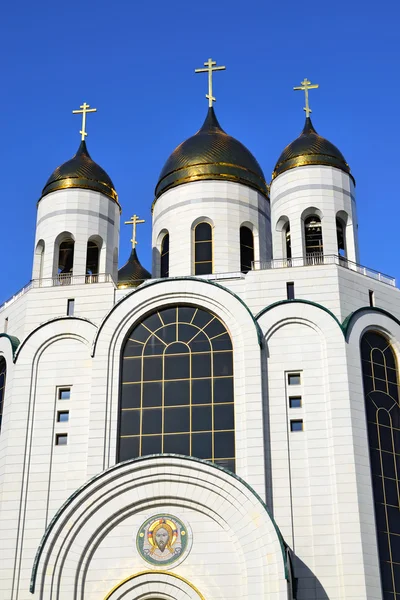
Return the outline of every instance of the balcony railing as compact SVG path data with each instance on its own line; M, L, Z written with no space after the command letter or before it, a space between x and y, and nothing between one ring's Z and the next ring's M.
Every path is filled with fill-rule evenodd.
M115 284L113 277L110 273L103 273L105 274L87 275L59 274L51 278L44 278L31 281L15 294L0 306L0 311L1 311L11 305L28 291L33 288L40 288L88 284L105 283L111 282Z
M285 259L274 259L267 261L254 261L252 265L252 270L264 270L286 268L335 264L347 269L354 271L363 275L394 287L396 286L396 280L392 277L356 263L349 260L344 257L337 255L324 255L320 253L309 254L305 257Z

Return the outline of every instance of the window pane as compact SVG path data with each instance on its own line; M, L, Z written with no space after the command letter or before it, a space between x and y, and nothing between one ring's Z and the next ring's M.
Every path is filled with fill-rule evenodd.
M196 335L191 340L189 344L190 349L193 353L202 352L209 352L212 348L210 342L206 336L201 330L200 333L196 327Z
M214 430L225 430L234 428L234 408L232 403L228 405L220 405L214 407Z
M161 406L162 402L162 382L150 382L152 383L145 382L143 385L143 407L154 407ZM137 383L138 387L141 385Z
M223 352L219 353L213 353L213 361L214 377L221 376L227 376L232 375L233 371L233 367L232 352Z
M164 362L164 379L168 380L173 379L184 379L189 378L190 374L190 358L188 353L187 355L173 356L169 356L165 355Z
M199 329L203 329L212 319L214 319L213 315L200 309L198 309L193 319L193 324L197 326Z
M233 378L229 377L229 378L218 379L214 380L214 403L227 402L233 402Z
M176 322L176 316L177 312L176 307L169 307L171 308L162 309L159 313L161 318L165 325L170 324Z
M182 307L182 306L178 308L178 319L180 323L190 323L195 313L196 309L195 307ZM182 339L181 336L180 339Z
M212 261L212 243L210 242L203 242L199 243L195 243L195 263L202 262Z
M143 344L132 340L128 340L126 344L124 353L124 357L130 357L141 356L144 346Z
M142 362L140 358L124 358L124 382L133 382L141 380L141 362Z
M189 435L164 435L164 453L173 453L185 455L190 455L190 444Z
M215 458L225 458L234 457L234 432L219 432L214 434L214 454Z
M69 420L69 412L67 411L59 411L57 415L57 422L68 422Z
M122 435L138 435L140 432L140 410L124 410L121 412L120 433Z
M59 389L58 398L61 400L66 400L70 399L71 389L69 388L61 388L63 389Z
M158 355L158 356L162 355L166 347L165 343L161 341L158 335L150 335L150 336L144 346L142 346L143 354L147 356Z
M161 433L162 429L162 413L161 409L148 409L142 411L142 434L154 434Z
M68 441L68 438L67 434L56 434L56 445L58 446L67 445Z
M289 397L289 404L290 408L300 408L302 404L301 401L301 396L298 396L294 397Z
M190 417L189 410L191 409L184 407L186 408L173 408L165 410L164 423L164 433L184 432L188 432L190 429Z
M211 340L212 345L212 349L215 351L224 350L232 350L232 345L231 340L228 334L226 333L224 334L219 336Z
M211 240L212 232L211 225L208 223L203 222L203 223L198 224L195 229L195 241L198 242L198 241Z
M226 332L226 329L218 319L214 318L204 329L205 334L210 338L212 338L216 336Z
M201 380L196 380L192 381L192 404L206 404L211 403L211 379L203 379Z
M192 354L192 378L209 377L211 376L211 353L206 353L202 354Z
M206 262L202 263L197 263L195 266L195 273L196 275L200 275L211 274L212 272L212 263L210 262Z
M186 381L173 381L164 383L164 403L166 407L176 405L188 405L190 401L190 381L188 380Z
M162 439L161 434L157 436L144 436L142 439L142 445L141 454L142 456L152 454L157 454L161 453L161 443Z
M131 438L120 438L119 451L119 462L121 462L138 457L139 455L139 436Z
M161 327L162 325L158 312L155 313L147 317L143 322L143 326L144 326L148 329L153 332Z
M301 420L293 420L291 421L290 422L290 428L292 432L303 431L303 421Z
M235 473L235 460L233 459L228 460L224 459L216 459L215 461L215 465L216 464L234 473Z
M300 385L301 383L301 378L300 373L290 373L292 374L288 374L288 384L291 385Z
M137 383L135 384L122 384L121 399L121 406L124 410L124 408L139 408L140 404L141 384Z
M162 379L162 357L143 357L143 381L153 381Z
M208 431L212 429L212 410L211 406L194 406L192 409L192 431Z
M199 458L207 459L211 459L212 455L212 433L197 433L192 435L192 455Z

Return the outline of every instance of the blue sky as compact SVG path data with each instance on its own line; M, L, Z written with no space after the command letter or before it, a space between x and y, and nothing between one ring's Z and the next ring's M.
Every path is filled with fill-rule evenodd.
M306 76L321 87L310 94L314 125L319 133L337 145L346 157L356 178L360 244L362 264L400 278L398 223L400 215L398 176L400 126L399 83L400 48L398 28L400 5L399 1L339 0L333 3L315 1L217 0L197 4L179 0L143 2L136 0L99 0L74 4L24 0L4 5L0 24L1 86L1 188L3 275L0 286L0 303L30 280L36 219L36 203L47 179L56 166L72 157L79 144L80 117L71 114L84 100L99 110L88 118L88 147L92 156L112 177L123 208L122 221L135 212L147 220L140 230L138 252L143 264L150 269L151 245L151 205L158 176L171 151L200 127L207 109L206 76L193 73L210 56L228 68L215 76L216 113L223 128L247 146L259 160L268 181L281 150L303 129L303 94L291 90ZM120 264L126 261L130 251L130 227L121 225Z

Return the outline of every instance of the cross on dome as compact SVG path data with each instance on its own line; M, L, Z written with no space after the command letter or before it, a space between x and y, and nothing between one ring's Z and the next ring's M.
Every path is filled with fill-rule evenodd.
M82 129L80 130L81 136L81 140L83 141L85 140L85 136L87 136L86 127L86 114L88 113L97 112L97 108L90 108L90 104L89 106L85 101L80 107L80 109L74 110L71 112L74 114L82 114Z
M137 243L136 236L136 230L137 224L140 224L145 223L145 220L139 218L138 215L135 214L131 217L132 218L124 223L133 225L133 236L131 240L132 246L133 250L134 249L138 242Z
M308 91L311 89L315 89L319 88L319 84L311 84L311 82L306 78L301 82L301 86L295 87L292 89L297 90L304 91L305 93L305 101L306 107L305 105L304 110L306 114L307 119L312 111L309 106L309 102Z
M215 66L218 64L214 61L210 57L207 62L203 63L206 68L195 69L195 73L199 73L208 72L208 94L206 94L206 97L209 101L209 107L213 107L213 104L216 100L212 93L212 76L214 71L224 70L227 68L224 66Z

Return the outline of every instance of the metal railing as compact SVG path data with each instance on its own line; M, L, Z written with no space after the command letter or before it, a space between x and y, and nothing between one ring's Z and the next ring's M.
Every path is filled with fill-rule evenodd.
M324 255L320 253L307 254L306 257L277 259L273 259L268 261L253 261L252 266L252 270L264 270L286 268L335 264L363 275L394 287L396 286L396 280L392 277L369 268L349 260L342 256L338 255Z
M110 273L90 275L75 275L67 273L69 274L59 274L51 278L45 278L34 280L32 280L6 301L0 306L0 311L2 311L17 300L32 288L39 288L89 284L106 283L110 282L115 285L114 279Z

